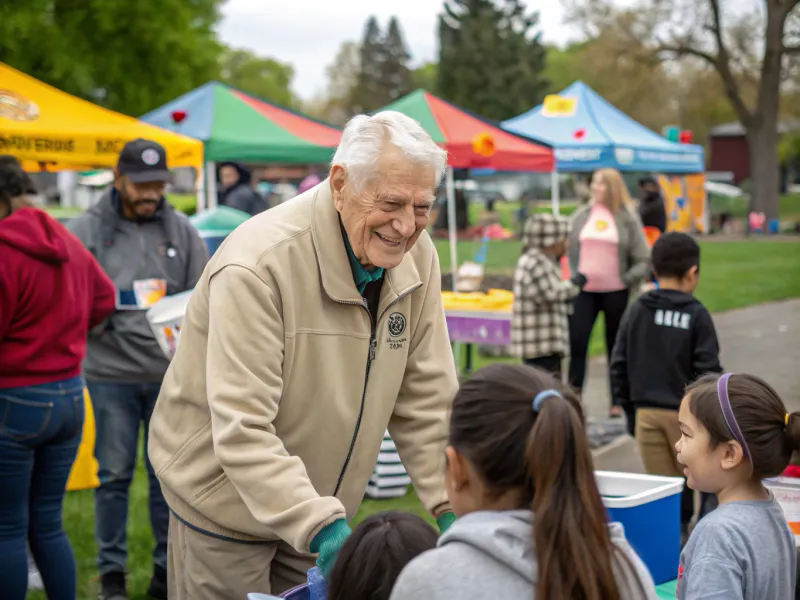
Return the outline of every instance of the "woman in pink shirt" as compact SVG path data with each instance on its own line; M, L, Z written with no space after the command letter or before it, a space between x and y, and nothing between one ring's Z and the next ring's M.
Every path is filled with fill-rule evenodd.
M588 205L580 208L573 215L567 253L570 271L584 274L587 279L586 285L576 299L570 322L570 363L568 375L569 383L578 390L582 389L586 371L589 340L592 329L599 313L604 312L606 349L610 357L621 319L628 303L629 291L650 274L649 251L640 222L621 174L616 169L602 169L594 172L591 183L591 199ZM622 416L622 409L612 395L611 416Z

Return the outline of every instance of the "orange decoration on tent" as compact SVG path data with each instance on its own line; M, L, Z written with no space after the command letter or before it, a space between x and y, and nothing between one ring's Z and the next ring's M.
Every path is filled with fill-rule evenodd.
M495 144L493 139L489 133L481 133L474 138L472 144L474 152L480 156L489 157L495 153Z

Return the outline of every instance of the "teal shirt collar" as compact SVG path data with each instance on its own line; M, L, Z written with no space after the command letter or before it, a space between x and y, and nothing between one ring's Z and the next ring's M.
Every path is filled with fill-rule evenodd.
M377 267L368 270L362 266L356 257L352 249L344 229L342 229L342 234L353 276L354 282L359 293L363 294L365 288L368 283L379 280L383 275L384 269Z

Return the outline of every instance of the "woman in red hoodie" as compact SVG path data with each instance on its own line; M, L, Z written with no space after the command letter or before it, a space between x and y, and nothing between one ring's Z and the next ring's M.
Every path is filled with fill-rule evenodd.
M88 330L103 321L115 308L115 293L113 285L78 239L47 214L30 206L27 195L31 190L31 181L14 158L0 155L0 566L0 595L7 600L24 600L28 586L26 542L30 543L49 600L74 600L76 596L75 560L62 526L62 503L68 476L80 442L84 413L81 367Z

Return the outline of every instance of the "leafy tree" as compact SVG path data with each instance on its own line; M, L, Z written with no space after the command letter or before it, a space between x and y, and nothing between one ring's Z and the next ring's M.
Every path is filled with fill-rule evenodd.
M336 125L344 125L347 120L358 113L358 107L355 101L355 96L360 70L360 45L352 41L345 41L341 45L334 59L326 68L326 78L327 84L325 93L305 104L304 109L310 115Z
M411 90L421 88L435 94L437 93L437 75L438 67L437 63L428 62L411 71Z
M68 92L130 115L142 114L217 76L220 48L213 28L218 20L221 0L140 0L131 3L100 0L3 0L0 4L0 60L22 71Z
M535 30L538 23L538 13L527 14L521 0L503 0L497 3L490 0L446 0L443 13L439 16L439 63L437 89L445 98L487 117L500 120L520 114L541 102L547 86L542 74L545 64L545 51Z
M222 81L258 97L289 107L296 105L297 101L291 91L290 86L294 73L294 69L291 65L282 63L270 58L262 58L246 50L229 48L224 51L221 58L220 73Z
M594 35L601 31L612 33L622 40L653 40L648 45L653 55L663 59L688 59L707 66L715 71L730 104L746 132L753 176L753 208L764 212L768 218L777 218L779 185L778 122L780 111L781 87L800 52L800 0L752 0L736 3L719 0L640 0L631 8L620 10L609 0L567 0L570 19L583 25Z

